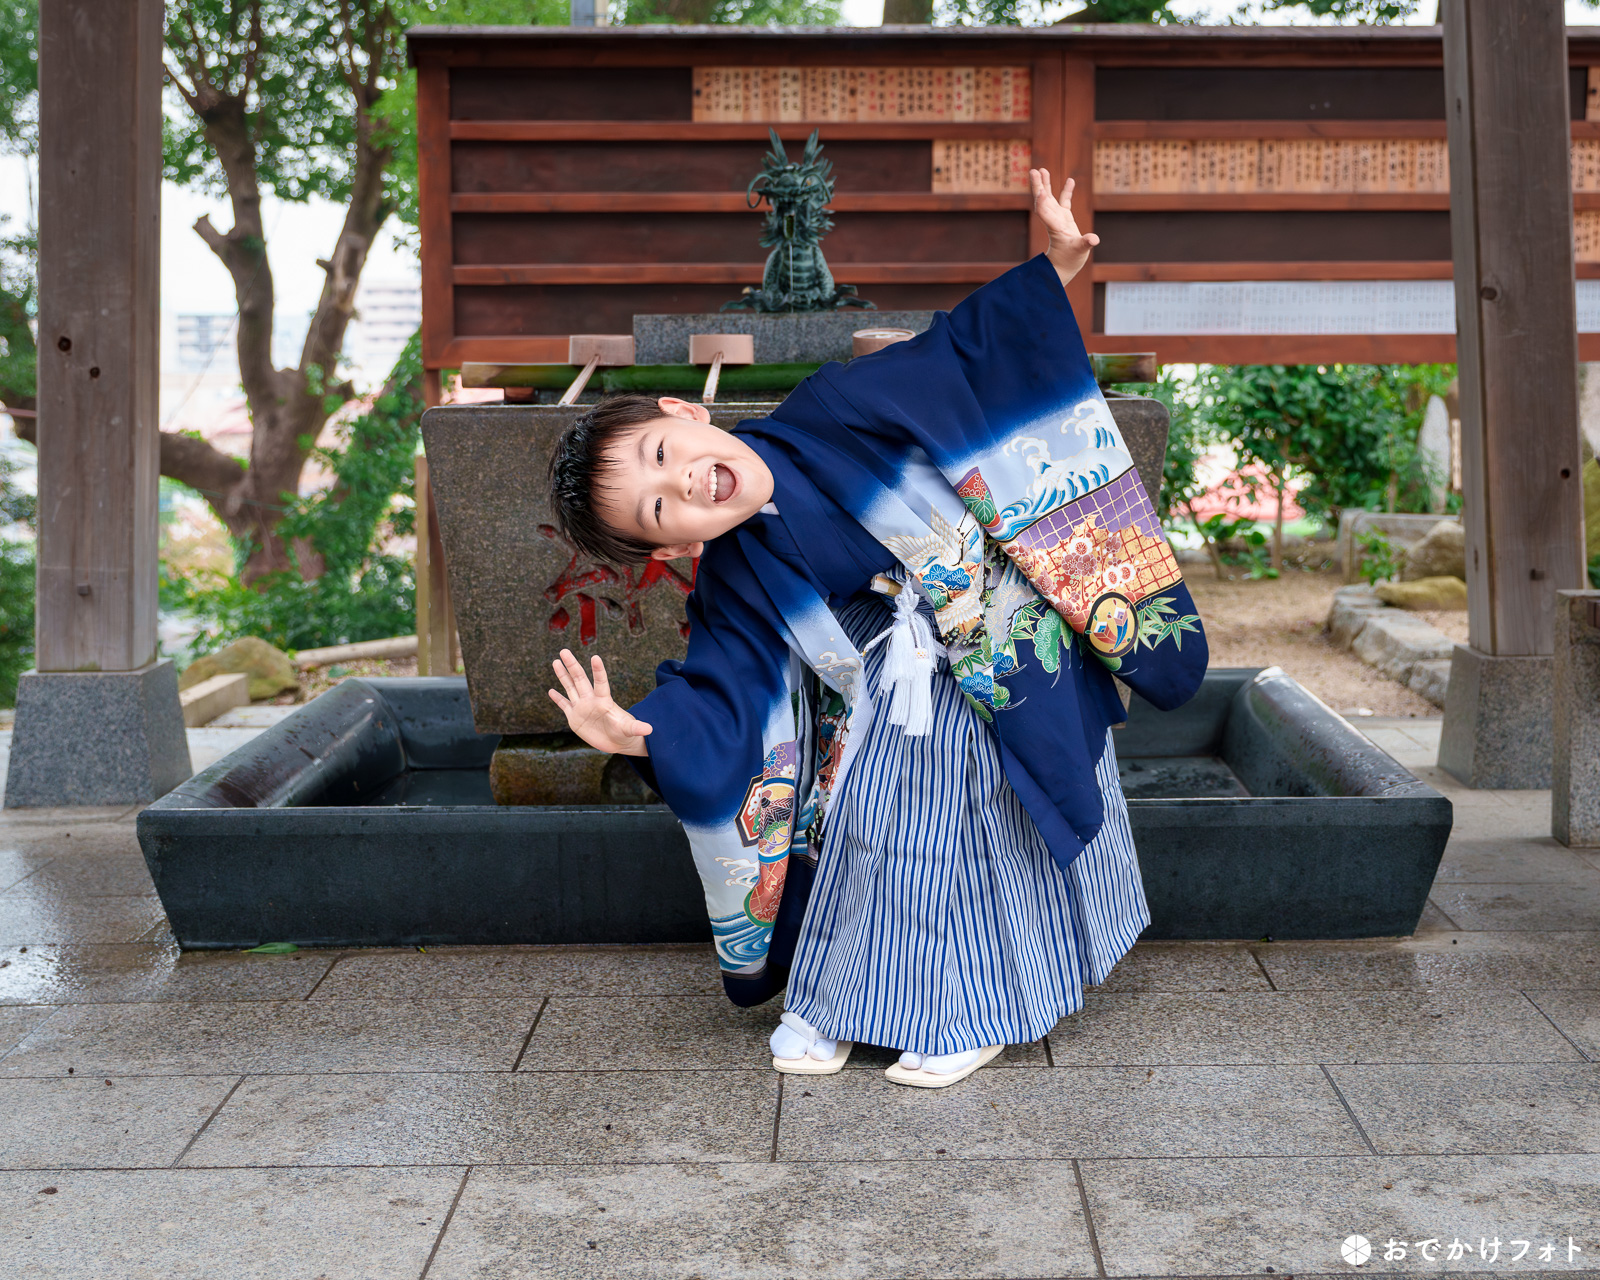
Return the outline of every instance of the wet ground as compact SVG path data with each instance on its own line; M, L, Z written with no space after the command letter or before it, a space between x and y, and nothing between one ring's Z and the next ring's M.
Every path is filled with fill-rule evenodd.
M172 945L134 837L134 812L0 813L0 1277L491 1280L514 1277L1043 1277L1350 1274L1340 1243L1359 1233L1375 1251L1359 1271L1519 1274L1600 1266L1600 851L1571 852L1550 840L1548 792L1467 792L1433 768L1439 721L1366 719L1361 729L1456 802L1457 828L1415 937L1347 942L1140 943L1043 1042L1019 1047L949 1091L902 1090L882 1079L891 1054L859 1048L844 1073L820 1080L776 1076L763 1050L776 1010L737 1011L722 999L708 948L528 948L182 954Z

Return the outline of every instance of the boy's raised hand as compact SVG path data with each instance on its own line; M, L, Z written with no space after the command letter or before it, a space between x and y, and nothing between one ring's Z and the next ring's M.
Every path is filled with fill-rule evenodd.
M565 696L552 689L549 696L563 711L573 732L595 749L609 753L648 756L644 738L652 732L652 726L635 718L612 700L602 659L597 654L592 658L593 682L569 649L561 649L559 658L553 662L553 668L565 691Z
M1046 252L1065 286L1086 263L1091 249L1099 243L1099 237L1092 233L1081 233L1071 212L1071 197L1075 184L1074 179L1068 178L1059 201L1052 192L1049 170L1030 168L1029 177L1035 211L1048 230L1049 242Z

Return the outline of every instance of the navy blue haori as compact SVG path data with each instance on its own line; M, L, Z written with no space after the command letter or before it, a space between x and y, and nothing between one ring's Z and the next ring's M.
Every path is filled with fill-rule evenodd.
M1121 789L1103 785L1111 725L1125 718L1112 673L1161 710L1179 706L1197 691L1208 657L1199 617L1124 441L1099 390L1057 272L1042 254L979 289L916 337L843 365L830 362L800 385L772 415L734 428L771 468L776 488L768 509L706 544L688 606L688 656L658 668L658 688L631 710L653 726L648 759L630 758L684 824L704 887L726 991L741 1005L769 1000L787 982L814 877L831 825L876 717L907 724L899 697L867 676L863 648L839 617L850 599L873 587L914 591L942 651L937 663L923 661L935 685L933 729L903 734L923 754L956 692L984 730L1017 809L1058 870L1067 872L1115 816ZM862 770L862 787L879 786L875 768ZM901 804L922 802L901 787Z

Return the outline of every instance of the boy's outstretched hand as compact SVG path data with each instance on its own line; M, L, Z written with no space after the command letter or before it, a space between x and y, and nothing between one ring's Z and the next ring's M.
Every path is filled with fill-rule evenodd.
M609 753L648 756L644 738L652 732L652 726L635 718L612 700L602 659L597 655L592 658L593 682L570 651L562 648L559 658L551 664L567 695L550 690L550 697L563 711L573 732L595 749Z
M1099 243L1099 237L1092 233L1084 234L1080 232L1071 210L1071 197L1075 184L1074 179L1068 178L1059 201L1052 192L1049 170L1030 168L1029 177L1035 211L1048 230L1049 241L1046 253L1065 286L1086 263L1091 249Z

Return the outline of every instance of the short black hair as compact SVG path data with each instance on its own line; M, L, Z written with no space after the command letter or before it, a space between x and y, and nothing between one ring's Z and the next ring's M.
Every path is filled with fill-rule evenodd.
M576 548L592 557L618 565L634 564L648 558L656 545L620 532L609 526L598 511L593 497L602 477L616 466L608 451L641 425L667 416L655 398L640 393L609 396L574 420L559 438L550 461L549 474L551 501L557 526Z

